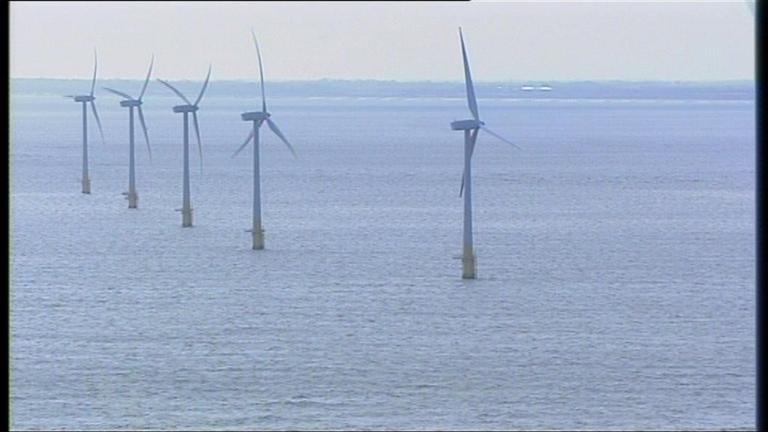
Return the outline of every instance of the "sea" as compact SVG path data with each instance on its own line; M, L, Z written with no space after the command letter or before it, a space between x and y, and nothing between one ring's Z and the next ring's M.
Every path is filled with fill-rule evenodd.
M252 251L253 145L232 157L251 129L239 115L262 108L257 82L219 82L214 79L198 110L202 143L202 166L193 132L190 136L191 196L195 226L182 228L183 117L171 109L183 101L154 80L148 87L143 104L153 158L136 121L137 209L128 209L128 112L102 85L138 95L140 79L97 82L95 95L105 137L102 143L92 113L87 113L91 194L81 194L82 106L61 95L89 93L89 80L10 80L9 182L9 365L10 427L15 430L281 430L747 430L755 428L755 83L550 82L551 91L521 91L519 83L478 83L479 115L491 130L516 144L520 150L481 130L472 161L472 198L477 280L461 278L463 134L450 128L450 121L470 118L463 83L334 82L266 82L267 110L299 155L296 159L266 126L261 129L261 192L266 249ZM182 82L177 84L192 100L202 83Z

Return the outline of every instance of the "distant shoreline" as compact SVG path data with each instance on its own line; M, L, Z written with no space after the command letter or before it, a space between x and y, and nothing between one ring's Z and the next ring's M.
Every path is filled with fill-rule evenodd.
M479 98L569 99L670 99L755 100L755 82L746 80L718 81L604 81L526 81L480 82L474 83ZM275 97L457 97L464 98L465 91L463 82L356 80L336 80L323 79L308 81L266 81L267 93ZM57 95L69 94L90 87L90 79L42 78L10 78L9 83L10 94ZM213 79L209 89L209 96L254 97L258 96L258 82L242 80L217 80ZM141 79L100 79L96 88L105 86L117 88L141 87ZM200 86L200 81L175 81L182 92L188 90L194 92Z
M474 85L490 85L494 84L517 85L546 83L551 84L582 84L586 83L601 84L667 84L690 85L755 84L755 79L704 80L635 80L601 79L563 80L533 80L474 81ZM309 80L270 80L266 81L276 84L305 83L382 83L398 85L415 84L437 85L442 84L464 84L461 80L446 81L432 80L393 80L371 79L339 79L321 78ZM37 77L11 77L10 81L78 81L91 82L88 78ZM216 80L213 76L211 81L230 83L258 83L258 80L250 78L246 79L232 79ZM131 82L143 82L143 79L125 78L99 78L99 80L114 82L118 81ZM202 83L202 80L175 79L171 78L170 81Z

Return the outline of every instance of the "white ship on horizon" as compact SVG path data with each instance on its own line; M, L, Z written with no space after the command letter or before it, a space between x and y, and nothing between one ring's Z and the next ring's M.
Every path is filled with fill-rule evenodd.
M538 86L528 85L524 85L520 87L520 90L525 91L532 91L536 90L541 91L551 91L552 87L550 85L546 84L542 84Z

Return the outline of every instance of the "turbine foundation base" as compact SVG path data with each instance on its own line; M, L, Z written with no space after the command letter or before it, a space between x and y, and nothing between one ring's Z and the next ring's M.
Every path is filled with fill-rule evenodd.
M463 267L462 276L463 279L476 279L476 255L472 252L468 254L466 252L462 258L462 269Z
M261 228L250 230L252 235L252 250L263 250L265 245L264 232L265 231Z
M91 193L90 180L89 178L85 177L82 181L82 193L85 194L89 194Z
M192 219L192 208L186 208L181 210L182 214L182 227L191 227L193 226Z
M125 195L127 195L128 203L129 203L128 208L130 209L134 209L138 208L138 194L135 192L132 193L130 192Z

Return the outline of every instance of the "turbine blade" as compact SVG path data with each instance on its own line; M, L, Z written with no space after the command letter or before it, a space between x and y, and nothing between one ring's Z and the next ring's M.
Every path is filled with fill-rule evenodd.
M209 65L209 69L203 86L198 97L193 105L197 106L203 97L205 91L208 85L211 72L212 65Z
M105 141L102 127L99 115L98 114L94 100L91 100L90 103L93 114L96 120L102 141L103 144L105 144Z
M90 92L90 96L93 96L95 88L96 79L97 67L97 58L96 51L94 48L94 68L93 75L92 84Z
M254 132L252 128L249 134L243 144L235 151L231 157L233 158L237 156L247 145L254 137Z
M152 55L152 56L147 76L145 81L142 87L141 91L139 95L138 100L141 101L148 85L150 78L153 66L154 59L154 55Z
M471 135L470 140L470 164L472 158L475 147L477 137L479 129L474 129ZM460 192L459 196L462 197L464 188L465 180L465 172L463 172L462 176Z
M138 115L140 123L142 127L143 132L147 146L150 162L152 159L152 154L149 140L148 133L145 121L143 114L142 106L138 106Z
M264 87L263 68L262 63L259 46L254 32L251 30L255 46L256 47L259 66L260 78L260 84L262 96L262 106L263 112L267 112L266 104Z
M161 79L158 79L159 83L160 82L170 89L183 100L189 105L192 105L188 99L178 90L169 83Z
M193 122L197 140L200 160L200 169L202 175L203 169L203 159L200 134L197 115L196 111L192 111L193 118Z
M479 127L483 129L483 130L500 140L518 149L519 150L523 150L519 146L506 139L494 132L489 129L485 126L484 125Z
M276 124L268 117L266 120L269 127L286 145L294 157L297 158L297 155L294 149L281 132Z
M468 103L469 108L472 113L475 120L479 120L479 116L477 104L468 61L467 55L462 33L459 27L464 69Z
M129 100L133 100L133 98L125 93L106 87L103 87L103 89L108 91L112 93L122 97L125 99Z
M470 137L470 163L472 158L474 151L476 142L479 131L479 129L474 129Z
M74 99L77 96L73 95L64 95L61 97L68 98Z

